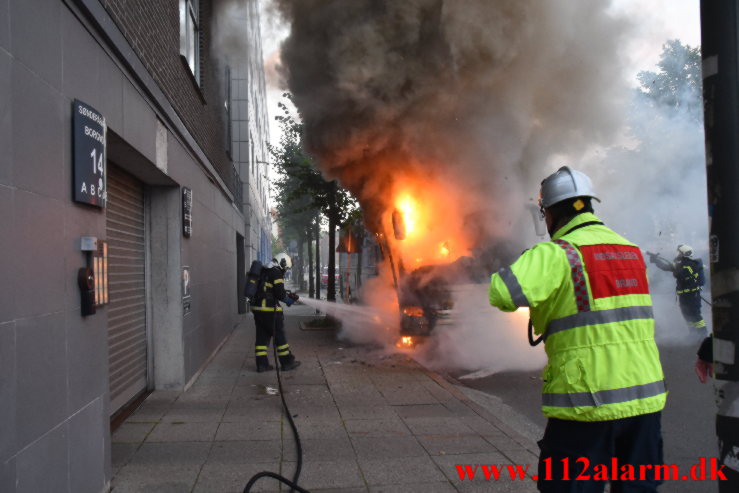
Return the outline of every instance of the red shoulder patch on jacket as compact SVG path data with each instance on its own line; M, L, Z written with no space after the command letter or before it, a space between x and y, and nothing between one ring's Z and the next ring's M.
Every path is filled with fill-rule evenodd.
M624 245L606 245L581 246L580 248L588 275L593 299L630 294L650 294L646 275L646 268L641 251L636 247Z

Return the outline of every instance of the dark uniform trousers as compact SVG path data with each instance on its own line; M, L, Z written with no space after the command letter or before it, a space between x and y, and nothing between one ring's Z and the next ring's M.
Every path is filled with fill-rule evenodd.
M702 316L701 309L702 308L701 303L700 291L692 291L694 292L683 293L678 295L679 300L679 304L683 317L690 327L699 329L705 327L705 322Z
M646 474L644 480L640 479L639 465L661 465L663 461L661 429L661 412L607 421L587 422L564 420L549 418L543 439L539 441L540 451L537 487L542 493L602 493L607 482L592 480L598 470L607 471L608 479L613 479L613 462L615 457L619 478L628 479L620 473L631 468L621 469L626 464L633 466L635 481L611 481L610 493L653 493L661 482L655 479L653 469L644 467ZM566 476L564 464L569 464ZM606 466L596 468L600 464Z
M273 334L275 338L275 344L277 347L284 346L287 342L284 327L284 315L282 311L268 312L270 311L253 311L255 321L256 331L255 346L269 347Z
M262 361L265 366L267 363L267 349L274 333L275 344L279 360L281 365L288 365L295 359L290 350L287 340L284 327L284 315L282 311L253 311L256 329L255 348L258 363L260 358L264 358Z

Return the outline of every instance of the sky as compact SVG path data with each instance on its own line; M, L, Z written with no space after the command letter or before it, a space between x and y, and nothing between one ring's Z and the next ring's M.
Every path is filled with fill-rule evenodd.
M699 0L655 0L648 2L641 0L613 0L611 9L616 13L624 15L633 22L634 35L630 44L625 50L631 60L629 76L637 86L636 74L644 70L655 70L664 42L671 39L678 39L684 44L695 46L700 45L700 23ZM263 52L267 76L268 98L268 109L270 124L270 139L274 144L279 140L280 130L274 119L279 113L278 104L282 99L283 88L279 87L275 66L279 59L280 44L289 33L289 26L283 23L270 10L271 0L259 0L261 9Z

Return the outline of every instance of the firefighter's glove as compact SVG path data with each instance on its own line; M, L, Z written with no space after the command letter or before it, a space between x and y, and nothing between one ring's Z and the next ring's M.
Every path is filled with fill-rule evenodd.
M288 295L288 297L292 298L295 302L296 301L299 299L299 295L295 293L291 292L289 292Z
M709 377L713 377L714 375L713 363L709 362L699 359L697 359L694 368L697 375L701 383L705 383L708 381Z
M647 255L648 253L650 263L656 263L657 261L658 255L650 252L647 252Z

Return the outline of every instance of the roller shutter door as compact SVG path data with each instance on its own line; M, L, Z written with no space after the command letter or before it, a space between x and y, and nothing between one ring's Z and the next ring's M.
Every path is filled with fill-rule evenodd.
M110 409L112 415L147 388L147 350L145 256L145 215L143 183L109 162L108 166L106 228L109 257L109 285L108 326Z

